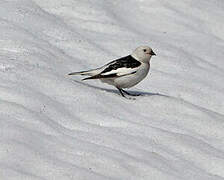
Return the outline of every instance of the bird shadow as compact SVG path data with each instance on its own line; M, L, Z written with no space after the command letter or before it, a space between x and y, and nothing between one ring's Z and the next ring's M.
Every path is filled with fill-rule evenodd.
M103 88L93 85L88 84L81 81L76 80L72 80L77 83L85 86L88 87L96 89L103 91L105 91L111 93L120 95L119 91L115 89L111 89ZM159 93L144 92L140 91L128 91L129 93L134 94L140 94L140 96L157 96L170 97L170 96Z

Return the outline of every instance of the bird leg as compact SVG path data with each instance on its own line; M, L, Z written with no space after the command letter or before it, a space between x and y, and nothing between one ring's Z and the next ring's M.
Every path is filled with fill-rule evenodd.
M125 97L125 96L122 89L118 88L117 88L122 96Z
M125 97L126 97L124 94L124 93L130 96L139 96L141 94L132 94L120 88L117 88L122 96Z
M132 94L122 89L121 88L122 92L123 92L130 96L140 96L140 94Z

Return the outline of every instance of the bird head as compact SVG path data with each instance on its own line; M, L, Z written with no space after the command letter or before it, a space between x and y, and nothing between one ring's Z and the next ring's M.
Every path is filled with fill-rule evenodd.
M133 57L139 61L142 62L148 63L150 61L151 57L151 56L156 55L150 47L146 46L141 46L137 48L136 48L131 55Z

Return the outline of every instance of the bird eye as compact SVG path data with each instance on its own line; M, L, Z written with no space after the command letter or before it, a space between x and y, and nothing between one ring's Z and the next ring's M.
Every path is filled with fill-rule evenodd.
M143 49L144 52L146 52L146 49Z

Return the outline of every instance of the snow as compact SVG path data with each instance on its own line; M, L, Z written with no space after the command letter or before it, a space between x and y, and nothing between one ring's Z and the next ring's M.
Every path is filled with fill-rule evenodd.
M137 180L219 180L224 179L224 53L224 2L220 0L197 1L187 0L178 1L152 0L132 0L120 1L84 0L80 1L70 0L57 1L53 0L1 0L0 6L0 179L33 180L59 179L64 180L106 179L117 180L130 179ZM71 72L102 66L109 61L129 54L140 45L150 45L158 56L152 58L150 73L145 80L129 91L144 94L135 100L129 100L121 97L115 88L96 81L88 81L82 82L79 76L66 76Z

